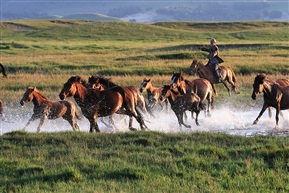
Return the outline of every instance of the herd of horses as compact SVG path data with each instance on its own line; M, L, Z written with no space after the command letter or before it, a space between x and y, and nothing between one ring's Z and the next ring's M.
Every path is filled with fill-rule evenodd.
M87 118L90 124L89 132L100 132L97 119L109 116L110 124L103 122L107 126L115 126L113 119L113 114L121 114L129 116L129 122L128 126L129 130L133 131L138 130L132 126L133 118L138 122L141 130L148 130L143 114L145 113L154 117L155 108L162 110L170 108L176 116L180 127L181 125L190 128L192 127L184 122L184 118L187 118L186 111L190 111L192 116L195 120L196 125L199 125L198 118L199 113L203 110L206 116L212 116L210 111L214 106L214 95L218 95L214 84L222 83L227 89L230 96L232 91L239 95L236 75L231 67L221 65L222 79L220 80L215 76L211 68L198 60L193 60L190 69L189 75L197 75L200 77L191 81L184 78L182 71L178 72L173 72L170 83L159 87L154 87L151 78L144 78L139 87L133 86L124 87L116 84L109 79L101 75L93 75L88 78L88 81L79 76L71 76L64 85L59 94L60 101L52 101L42 94L39 90L34 87L28 87L20 102L22 106L31 101L34 105L33 114L23 129L25 129L33 120L41 119L37 130L38 133L46 119L56 119L61 117L69 122L73 130L81 130L74 117L80 118L76 105L72 102L65 99L73 97L75 101L81 110L83 116ZM267 108L271 114L270 107L276 108L276 125L278 125L280 110L289 109L289 80L285 79L279 79L275 81L270 80L266 74L258 74L255 78L253 85L252 99L255 100L259 94L263 93L264 101L261 111L253 124L256 124ZM3 76L7 77L4 66L0 64ZM1 99L0 102L0 114L4 113Z

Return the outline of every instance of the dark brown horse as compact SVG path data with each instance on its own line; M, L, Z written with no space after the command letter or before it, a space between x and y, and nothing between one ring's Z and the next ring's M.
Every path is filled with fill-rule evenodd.
M22 106L31 101L33 102L34 106L33 111L33 115L23 129L24 131L28 125L33 121L40 118L40 122L38 128L37 127L37 132L39 132L41 127L46 119L56 119L62 117L69 122L73 129L74 130L80 130L78 125L75 121L75 116L79 119L80 119L80 115L79 117L76 107L72 102L68 101L60 101L58 102L49 100L49 99L42 94L39 90L34 87L28 87L21 100L20 103Z
M3 63L0 63L0 67L2 72L3 77L7 78L6 70L5 69L3 65L1 64Z
M255 101L259 94L264 93L263 98L264 96L264 101L263 106L258 116L253 123L253 124L257 124L257 123L259 119L267 108L270 107L274 107L276 110L276 115L275 117L276 121L276 125L278 125L280 109L281 110L289 109L289 86L281 86L277 83L270 80L266 74L260 74L255 77L255 79L253 85L252 99Z
M288 79L284 79L280 78L282 79L277 79L276 82L277 83L281 86L289 86L289 80ZM272 112L270 107L268 107L268 111L270 119L272 116ZM283 115L281 111L280 110L280 114L283 118Z
M160 96L160 101L164 101L162 100L168 99L171 105L171 107L177 117L179 125L181 126L183 125L188 128L191 128L191 126L184 123L183 118L185 111L191 111L191 113L195 112L196 116L195 121L196 125L199 125L198 121L198 117L200 110L200 97L193 92L190 92L182 95L177 90L177 92L169 85L164 85L163 89Z
M217 94L216 88L215 88L214 84L221 83L227 88L230 97L231 93L231 89L227 83L229 83L236 94L238 94L240 93L237 88L237 79L235 74L232 68L228 66L220 66L221 71L222 79L220 82L217 76L216 76L214 71L211 67L210 65L204 65L201 61L194 59L190 66L189 76L190 75L198 75L200 78L204 78L208 80L212 85L215 94Z
M143 130L147 128L144 122L143 118L141 114L137 109L135 104L136 104L133 94L119 86L112 87L101 91L97 89L90 89L83 86L81 77L77 76L71 76L68 80L64 85L62 90L59 95L60 99L63 100L67 97L73 96L75 100L80 107L85 117L89 120L90 124L90 132L94 131L98 132L100 131L97 122L97 118L111 115L115 113L125 114L130 117L129 126L129 130L135 130L132 126L132 116L136 119L140 125L141 129Z
M171 85L173 89L178 89L178 91L182 94L190 93L195 92L200 98L201 107L205 106L203 105L206 99L207 101L207 113L204 114L210 116L211 116L210 111L210 107L214 108L213 107L213 89L211 83L206 79L202 78L196 79L192 81L185 80L182 74L182 72L177 73L173 72L170 85Z
M152 84L152 79L144 78L142 83L141 84L140 89L139 89L141 93L145 93L143 92L147 91L147 94L148 106L151 108L157 105L159 105L161 108L162 111L164 108L168 109L168 102L167 100L161 101L160 102L159 98L163 89L163 87L154 87Z

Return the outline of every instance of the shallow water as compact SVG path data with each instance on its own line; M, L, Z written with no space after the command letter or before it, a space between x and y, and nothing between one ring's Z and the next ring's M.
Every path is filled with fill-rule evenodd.
M261 109L260 103L243 110L239 107L226 104L224 105L219 105L211 112L212 116L210 117L205 117L204 112L200 112L199 119L200 126L196 126L195 120L191 118L190 112L187 112L188 117L185 123L190 124L192 128L179 127L176 116L173 111L165 112L156 112L154 113L156 117L152 117L148 115L144 115L146 125L148 126L149 130L167 133L179 133L177 132L189 133L197 131L208 132L221 132L233 135L251 136L260 135L287 136L289 132L288 111L282 111L283 115L283 119L280 115L279 125L277 129L275 126L275 108L272 112L274 117L270 118L267 111L263 114L257 125L253 125L253 122L258 115ZM32 115L32 110L33 106L29 105L24 107L5 109L5 117L0 123L0 134L22 129ZM128 132L128 116L115 114L113 115L116 127L117 128L107 127L98 119L98 122L101 132ZM72 129L68 122L61 118L54 120L47 120L44 124L41 129L42 132L51 132L68 131ZM89 132L89 122L83 115L81 120L76 119L82 131ZM26 131L35 133L40 120L36 120L27 127ZM135 128L139 128L139 125L134 118L133 125Z

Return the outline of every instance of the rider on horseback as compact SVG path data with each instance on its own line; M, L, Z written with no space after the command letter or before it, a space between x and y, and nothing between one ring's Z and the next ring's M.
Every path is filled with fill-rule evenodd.
M216 41L213 37L210 41L210 47L208 48L199 48L203 51L209 52L209 54L207 56L208 60L209 59L208 63L211 67L214 71L215 69L216 74L220 81L222 80L221 69L220 69L218 64L225 62L218 56L219 54L219 49L217 45L216 46Z

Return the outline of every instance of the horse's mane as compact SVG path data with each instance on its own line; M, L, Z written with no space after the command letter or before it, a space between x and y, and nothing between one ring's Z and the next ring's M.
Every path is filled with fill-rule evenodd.
M113 82L112 82L110 78L107 78L101 75L92 75L93 78L98 80L99 83L106 86L108 88L116 86L119 86Z
M68 82L75 82L76 81L82 84L82 85L86 85L87 83L87 81L81 77L77 75L78 76L73 76L68 79Z
M33 92L36 92L41 98L45 100L50 100L45 96L35 87L28 87L28 90L33 90Z
M266 81L272 83L274 82L268 78L270 77L267 76L267 74L263 73L259 74L255 77L254 83L255 82L256 82L260 83L264 81Z

